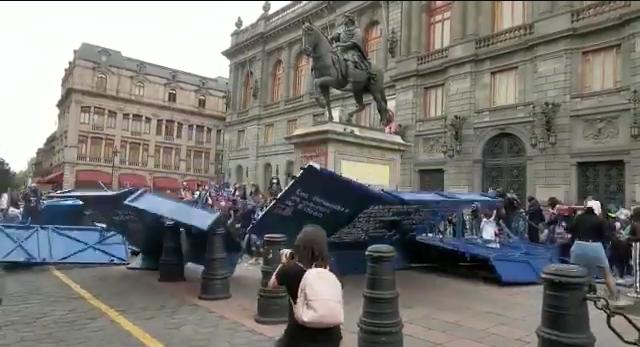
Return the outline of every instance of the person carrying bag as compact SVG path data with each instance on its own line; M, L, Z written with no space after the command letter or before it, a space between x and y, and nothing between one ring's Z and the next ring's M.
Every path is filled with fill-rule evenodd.
M330 261L326 232L318 225L307 225L302 229L295 242L294 250L282 250L281 255L281 263L274 273L269 283L270 288L285 286L290 299L288 324L282 336L276 343L276 347L339 347L342 338L341 325L344 320L342 286L337 277L328 266Z

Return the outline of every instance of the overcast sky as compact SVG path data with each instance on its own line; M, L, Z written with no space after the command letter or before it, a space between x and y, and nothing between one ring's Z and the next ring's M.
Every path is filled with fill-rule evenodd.
M228 60L219 53L230 45L230 33L235 29L234 24L238 16L242 16L245 26L255 21L262 12L263 1L231 2L157 2L42 2L22 3L0 2L0 68L2 68L0 88L0 158L4 158L15 171L25 169L29 160L56 126L57 112L56 103L60 95L60 83L66 66L81 43L86 42L121 51L123 55L177 69L210 77L228 76ZM285 5L289 1L272 1L271 12Z

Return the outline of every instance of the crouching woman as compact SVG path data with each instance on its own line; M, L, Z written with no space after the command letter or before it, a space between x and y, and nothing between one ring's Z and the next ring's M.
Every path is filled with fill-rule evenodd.
M281 263L274 273L269 283L270 288L284 285L290 298L289 305L288 323L282 336L276 343L275 347L339 347L342 338L341 329L343 318L342 287L337 278L329 269L330 260L326 233L322 227L315 225L306 225L300 232L294 244L294 250L282 250L281 255Z

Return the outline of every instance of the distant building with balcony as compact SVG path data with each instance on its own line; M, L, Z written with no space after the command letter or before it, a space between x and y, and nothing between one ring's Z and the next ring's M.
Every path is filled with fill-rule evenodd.
M400 190L486 191L492 187L515 191L523 200L529 194L545 200L552 195L568 203L581 203L589 194L606 204L631 205L640 203L640 113L634 112L633 91L640 88L640 1L292 1L281 9L270 13L269 6L264 6L264 14L254 23L237 22L230 47L223 53L230 61L230 82L231 104L227 114L225 146L225 169L232 182L254 181L266 186L270 175L279 175L283 181L298 171L294 163L304 162L306 158L295 158L293 146L284 139L298 128L305 128L328 119L314 101L309 61L302 51L302 23L308 20L324 31L336 31L345 12L353 14L363 34L363 49L373 63L384 69L387 97L412 147L402 154ZM356 107L351 93L331 91L334 119ZM377 128L377 115L367 95L364 102L368 107L354 118L356 125ZM376 152L367 154L371 163L377 163Z
M222 180L222 146L227 78L208 78L123 56L119 51L84 43L75 52L62 80L62 94L58 104L58 127L54 135L56 144L48 181L59 184L60 188L100 189L102 184L109 188L146 187L165 192L179 190L182 182L192 183Z

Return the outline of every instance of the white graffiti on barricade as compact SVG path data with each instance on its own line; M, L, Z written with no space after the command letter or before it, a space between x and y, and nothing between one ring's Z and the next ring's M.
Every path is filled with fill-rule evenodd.
M315 195L310 196L310 194L299 189L297 189L294 194L282 201L277 203L273 212L286 216L290 216L295 208L317 218L322 218L333 211L341 213L348 213L349 209L343 207L335 203L329 202L322 198Z

